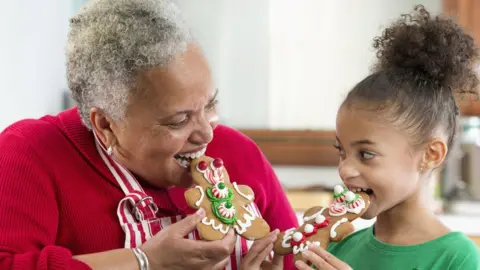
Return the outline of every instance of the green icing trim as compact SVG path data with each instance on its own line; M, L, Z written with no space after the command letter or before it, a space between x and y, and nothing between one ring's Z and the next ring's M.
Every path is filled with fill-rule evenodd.
M237 217L236 213L232 216L234 217L229 218L222 216L219 211L219 208L223 202L212 202L212 211L217 218L223 223L228 225L232 225L236 223Z
M213 195L213 190L214 186L212 186L206 189L207 196L212 203L212 211L213 213L217 218L219 220L223 223L228 225L232 225L236 223L237 217L236 213L230 218L225 217L220 214L219 209L220 205L224 202L225 202L225 207L230 209L233 205L232 201L233 197L233 193L231 189L229 187L228 189L228 193L227 197L223 198L218 198ZM226 187L223 183L219 183L218 185L220 189L222 189ZM221 185L219 184L223 184L223 188L219 186Z
M206 191L208 198L209 196L210 201L215 202L231 201L233 198L233 193L231 189L228 189L228 194L226 198L218 198L213 195L213 185L206 190Z
M336 199L344 195L344 194L349 190L344 187L344 189L342 193L338 194L334 194L333 197Z
M355 198L354 199L350 201L346 200L347 205L348 204L351 204L357 201L360 196L359 194L355 194Z

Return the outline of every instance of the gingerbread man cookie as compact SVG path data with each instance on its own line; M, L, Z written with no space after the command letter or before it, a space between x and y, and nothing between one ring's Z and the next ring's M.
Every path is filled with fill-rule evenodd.
M191 208L196 209L203 208L206 212L206 217L196 226L200 236L203 240L217 240L222 239L231 228L239 235L249 240L254 240L266 236L270 231L270 227L264 219L255 214L253 210L248 205L254 201L254 193L252 189L245 185L239 185L235 182L230 182L229 176L225 168L222 159L203 156L191 161L190 168L195 186L185 192L185 197L188 204Z
M331 241L339 242L355 230L351 221L355 220L363 215L369 206L370 202L367 194L363 192L356 194L339 185L334 187L334 200L328 208L324 207L312 207L305 212L303 218L304 224L298 228L292 228L284 232L280 233L274 246L274 252L283 255L294 253L294 261L300 260L304 260L301 253L311 245L316 245L326 249Z

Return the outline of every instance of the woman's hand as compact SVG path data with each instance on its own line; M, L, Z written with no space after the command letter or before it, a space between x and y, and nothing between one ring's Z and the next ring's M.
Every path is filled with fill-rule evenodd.
M242 260L240 270L279 270L283 269L283 257L275 254L271 262L266 260L273 248L274 243L276 240L279 233L279 229L273 231L268 235L262 238L255 241L251 247L247 254Z
M301 270L306 269L331 270L353 270L350 266L340 260L324 249L320 247L314 245L310 245L308 250L303 253L304 258L314 264L315 268L313 266L309 266L305 263L301 261L295 262L296 267Z
M148 257L151 270L164 269L213 269L211 270L223 269L228 263L236 241L236 236L232 229L222 240L212 241L202 241L186 239L183 237L195 229L197 224L202 220L205 215L205 211L201 209L194 214L176 223L169 226L154 236L140 247Z

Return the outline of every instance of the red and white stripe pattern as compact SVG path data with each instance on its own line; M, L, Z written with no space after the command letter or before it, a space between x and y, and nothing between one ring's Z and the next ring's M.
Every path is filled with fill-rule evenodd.
M220 204L218 209L220 214L224 217L227 218L232 218L235 214L236 210L234 205L231 205L230 209L225 206L226 203L224 202Z
M347 211L347 209L344 204L332 203L329 208L329 214L332 216L339 216L345 214Z
M222 189L219 189L218 184L218 182L212 189L212 191L213 195L217 198L226 198L228 195L228 189L226 187Z
M222 169L212 168L213 169L208 169L203 172L204 177L210 184L215 185L220 182L223 182L223 173Z
M337 203L344 203L346 199L345 196L345 194L341 195L340 197L336 198L335 198L334 202Z
M101 157L126 196L119 203L117 209L117 214L121 226L125 233L125 237L124 248L131 248L137 247L168 226L182 220L185 216L179 215L168 217L158 218L156 215L157 206L147 195L134 176L114 159L108 155L103 144L98 139L95 133L94 133L97 150ZM228 270L235 270L240 269L241 258L246 255L252 244L253 243L241 237L237 237L237 241L229 262L225 269ZM198 230L193 231L184 237L195 240L200 240ZM253 201L248 206L255 215L261 216L257 207ZM219 179L217 174L213 179ZM135 209L134 205L138 205Z
M362 207L363 208L365 204L365 203L362 197L360 196L359 195L355 201L351 203L347 203L347 206L348 210L352 210L358 208L358 207Z

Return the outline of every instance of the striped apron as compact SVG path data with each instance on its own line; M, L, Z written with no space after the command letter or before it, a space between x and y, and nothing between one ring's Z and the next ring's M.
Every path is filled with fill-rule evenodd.
M126 196L119 202L117 209L117 215L121 226L125 234L125 239L124 248L132 248L137 247L168 226L181 220L186 216L180 215L158 218L157 215L158 208L152 198L146 194L141 186L132 174L112 157L108 155L102 143L96 138L96 147L98 152ZM241 258L246 255L253 242L238 236L228 264L224 269L231 270L235 270L240 269ZM247 206L248 210L259 217L261 216L256 204L253 202ZM198 232L199 231L195 230L184 237L189 239L200 240ZM272 259L270 255L268 259Z

